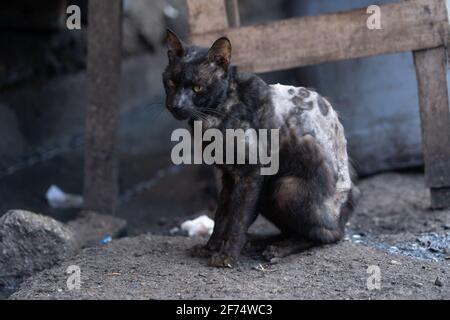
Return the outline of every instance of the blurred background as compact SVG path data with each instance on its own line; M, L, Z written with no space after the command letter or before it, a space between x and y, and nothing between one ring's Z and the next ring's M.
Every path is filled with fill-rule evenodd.
M85 0L72 1L48 0L43 1L17 0L0 3L0 155L0 215L11 209L24 209L49 215L60 221L68 221L74 218L79 209L63 209L50 206L45 194L52 185L72 194L82 194L83 160L83 116L86 103L86 27L87 5ZM120 143L120 204L117 215L128 220L128 233L132 235L148 232L165 234L181 220L207 208L216 191L211 169L197 166L173 167L170 160L170 133L180 126L165 110L161 74L167 62L164 42L165 29L169 27L186 40L189 31L184 0L126 0L124 4L122 93ZM422 163L418 98L412 53L365 58L261 75L269 83L281 83L315 88L333 101L342 118L349 143L349 151L360 176L367 176L386 171L420 168ZM292 17L340 11L394 1L358 0L331 1L327 0L240 0L241 24L246 25ZM66 9L68 4L79 4L83 15L83 30L66 30Z

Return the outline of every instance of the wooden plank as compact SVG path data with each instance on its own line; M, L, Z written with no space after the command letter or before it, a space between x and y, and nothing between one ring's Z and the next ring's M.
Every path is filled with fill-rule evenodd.
M225 0L186 0L188 10L190 30L190 34L199 34L212 31L222 30L228 28L227 10L226 9Z
M192 37L194 43L201 46L210 46L214 40L221 36L228 36L233 44L233 63L248 71L263 72L316 64L333 61L436 47L446 43L449 35L449 23L445 0L411 0L406 2L388 4L380 6L381 12L382 30L368 30L367 25L368 15L365 8L351 11L330 14L289 19L260 25L226 29L219 31L215 30L204 34L202 29L194 26Z
M89 1L88 34L88 104L85 116L85 156L84 189L85 209L105 213L114 213L118 196L118 175L117 142L119 115L120 88L122 13L122 0L96 0Z
M450 188L450 121L449 100L447 78L447 49L442 46L437 48L418 51L414 52L419 94L420 109L422 130L422 139L425 167L425 173L427 186L432 188L432 194L434 189ZM441 201L446 197L436 196L431 198ZM434 202L433 207L440 207L442 204ZM450 196L447 200L448 207L450 205Z

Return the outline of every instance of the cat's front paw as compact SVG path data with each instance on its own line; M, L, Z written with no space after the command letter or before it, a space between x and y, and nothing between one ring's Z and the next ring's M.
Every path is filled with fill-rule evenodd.
M210 258L209 262L209 266L213 267L224 268L232 268L236 262L235 258L229 255L221 253L216 253Z
M206 245L197 245L193 247L192 247L190 251L190 253L192 257L203 258L210 258L214 253L215 252Z

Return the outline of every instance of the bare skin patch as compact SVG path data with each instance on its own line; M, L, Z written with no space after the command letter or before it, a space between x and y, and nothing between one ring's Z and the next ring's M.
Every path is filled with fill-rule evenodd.
M298 96L294 96L291 100L292 103L297 107L301 108L304 104L304 99L302 97Z
M327 103L325 102L323 98L319 98L318 101L319 108L323 116L327 116L329 112L329 108Z
M304 88L300 88L299 91L299 95L304 98L308 98L310 95L310 91Z
M314 104L313 101L308 101L306 102L304 98L301 96L299 95L292 97L291 101L295 106L295 107L299 108L303 110L311 110L314 108Z

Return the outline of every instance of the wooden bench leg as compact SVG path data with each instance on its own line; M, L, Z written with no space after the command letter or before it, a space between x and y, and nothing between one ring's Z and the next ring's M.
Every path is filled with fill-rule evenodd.
M116 207L118 196L118 168L117 149L120 95L120 74L121 64L122 0L95 0L89 1L88 42L88 104L85 115L85 154L84 189L85 209L112 214Z
M442 46L437 48L418 51L414 52L414 57L418 83L423 145L426 184L430 188L431 194L431 206L436 209L443 208L450 208L450 122L449 99L447 83L447 49Z

